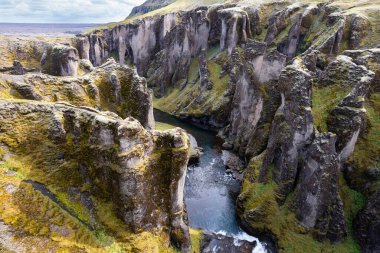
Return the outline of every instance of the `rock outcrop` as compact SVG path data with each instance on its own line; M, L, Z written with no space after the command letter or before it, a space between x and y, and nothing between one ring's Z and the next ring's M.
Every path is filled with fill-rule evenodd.
M184 221L185 211L183 196L183 191L189 154L189 143L187 135L184 131L177 129L166 132L146 131L139 122L131 118L123 119L114 114L107 112L100 112L94 109L76 107L63 103L30 102L26 100L12 101L0 100L0 107L1 129L0 138L1 146L6 148L11 153L13 158L23 156L31 158L30 164L33 168L32 175L26 176L36 177L42 183L50 183L49 187L57 187L66 192L72 188L79 188L85 183L91 185L89 192L93 197L107 201L111 200L115 208L116 215L137 233L142 230L153 231L158 228L166 228L173 242L184 252L188 252L190 246L189 231ZM57 178L65 178L64 182ZM45 173L50 175L47 179Z
M294 206L297 219L306 227L313 230L314 237L321 239L327 238L334 242L340 242L346 235L346 227L343 206L339 191L339 177L340 165L338 156L335 149L336 136L330 133L324 134L317 133L312 143L302 155L302 161L300 167L300 173L297 185L297 189L295 191Z
M42 74L29 74L21 76L2 75L0 78L10 83L4 83L4 87L0 87L0 90L6 91L9 86L10 94L17 98L22 98L32 100L43 100L51 102L66 101L79 106L95 107L104 110L112 111L125 118L131 116L139 120L143 126L149 129L154 129L154 123L152 101L152 96L147 87L145 78L139 77L135 71L128 67L119 65L114 60L110 60L103 65L81 77L58 77Z
M54 45L46 48L42 56L41 60L41 64L43 72L51 75L60 76L77 76L79 56L77 49L73 47L65 45Z
M338 134L337 150L340 154L340 160L345 161L350 157L353 152L360 133L364 132L367 126L367 118L364 103L365 99L368 95L370 88L375 76L373 72L361 65L357 65L344 56L339 56L336 62L331 63L327 68L325 72L331 78L332 71L330 66L336 65L340 66L335 69L337 75L345 77L344 78L340 78L333 75L333 80L343 86L348 85L352 90L331 112L327 122L329 131ZM322 79L322 83L328 86L328 81ZM347 69L347 73L343 71Z
M311 95L311 77L302 64L297 62L284 68L280 76L278 89L281 93L281 104L274 118L270 134L266 151L261 169L259 178L260 182L264 182L268 181L269 169L272 165L273 180L278 184L277 196L279 203L283 203L288 195L292 190L297 176L298 162L301 156L301 150L312 141L314 129L311 107L312 103Z

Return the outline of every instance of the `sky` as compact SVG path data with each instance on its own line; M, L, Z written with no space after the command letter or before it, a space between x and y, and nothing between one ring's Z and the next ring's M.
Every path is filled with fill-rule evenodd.
M133 7L141 4L146 0L0 0L0 22L31 23L105 23L124 20L128 16Z

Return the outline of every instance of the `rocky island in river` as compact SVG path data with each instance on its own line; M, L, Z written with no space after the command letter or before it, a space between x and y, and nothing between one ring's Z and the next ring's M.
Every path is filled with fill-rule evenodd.
M206 253L274 252L295 253L379 253L380 246L380 1L350 0L317 1L223 0L149 0L125 14L126 20L94 27L74 36L0 35L0 252L128 252L159 253L163 252Z

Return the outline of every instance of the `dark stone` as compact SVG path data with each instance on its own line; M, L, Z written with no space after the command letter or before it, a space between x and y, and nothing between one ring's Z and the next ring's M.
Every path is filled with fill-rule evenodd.
M204 253L251 253L256 246L257 245L256 241L251 242L240 240L236 244L234 238L226 236L205 231L203 231L203 237L201 245L201 252Z
M357 217L354 222L354 233L360 244L364 253L380 253L380 192L380 187L368 198L366 206L359 213Z

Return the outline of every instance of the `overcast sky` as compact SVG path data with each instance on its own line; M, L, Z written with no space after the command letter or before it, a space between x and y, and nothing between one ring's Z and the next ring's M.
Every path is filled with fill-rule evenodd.
M123 20L127 17L134 6L142 4L145 0L0 0L0 22L36 23L104 23Z

